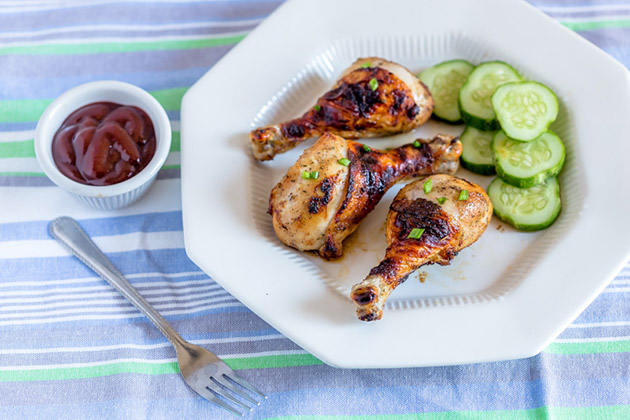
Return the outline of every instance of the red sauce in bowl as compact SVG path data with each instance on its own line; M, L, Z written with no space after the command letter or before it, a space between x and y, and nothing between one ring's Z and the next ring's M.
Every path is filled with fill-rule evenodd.
M98 102L81 107L69 115L55 134L52 144L52 153L55 164L64 175L78 183L100 186L116 184L133 177L144 168L155 154L156 142L153 124L147 113L138 107L122 105L110 102Z

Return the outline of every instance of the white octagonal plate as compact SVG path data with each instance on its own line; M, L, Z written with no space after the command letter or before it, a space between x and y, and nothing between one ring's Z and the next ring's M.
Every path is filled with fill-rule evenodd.
M627 259L630 248L629 212L630 96L628 71L609 56L522 1L414 0L379 1L293 0L282 6L205 75L185 95L182 106L182 188L185 243L189 257L222 286L278 330L328 364L343 367L399 367L457 364L520 358L537 354L552 340L597 296ZM247 133L256 126L280 122L303 114L355 58L372 55L383 56L415 71L447 59L464 58L476 63L497 58L509 62L527 78L544 82L559 95L561 114L552 127L566 143L567 163L560 177L563 211L554 226L539 233L522 233L494 220L480 240L457 256L449 267L432 266L421 270L393 293L381 321L369 323L357 321L348 293L352 285L363 278L385 253L384 222L389 204L400 187L393 188L345 245L346 254L341 261L331 263L286 247L277 240L266 212L269 191L306 146L290 151L267 163L256 162L252 157ZM464 127L431 122L413 132L389 138L367 140L371 147L386 148L445 131L458 135ZM459 175L487 186L492 177L480 177L460 169Z

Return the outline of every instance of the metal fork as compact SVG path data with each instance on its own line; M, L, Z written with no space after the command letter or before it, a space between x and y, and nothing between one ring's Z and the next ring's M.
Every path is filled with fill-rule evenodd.
M201 396L231 413L242 416L252 410L251 404L256 406L261 403L243 390L245 389L263 399L267 398L263 393L238 375L217 356L204 348L185 341L165 319L146 301L88 236L75 220L69 217L59 217L49 223L49 233L80 260L117 290L138 309L159 329L175 348L179 367L186 383Z

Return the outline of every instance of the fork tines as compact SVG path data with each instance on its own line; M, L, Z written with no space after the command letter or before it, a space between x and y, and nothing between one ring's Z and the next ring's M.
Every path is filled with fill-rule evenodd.
M244 379L232 371L228 374L224 373L223 374L209 377L211 381L206 387L207 393L202 396L224 409L238 416L242 416L252 411L254 407L260 405L261 402L255 399L244 390L245 389L266 400L267 396L260 391ZM244 399L247 403L243 402ZM239 410L245 410L244 412Z

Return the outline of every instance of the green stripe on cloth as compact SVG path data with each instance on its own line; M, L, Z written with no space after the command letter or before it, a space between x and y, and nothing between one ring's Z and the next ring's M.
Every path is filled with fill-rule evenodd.
M0 158L35 158L34 145L34 139L11 142L6 142L0 143ZM176 131L172 131L172 140L170 152L179 152L181 149L181 143L180 132Z
M569 22L560 22L565 26L575 31L598 30L603 29L630 28L630 20L602 20L600 21Z
M265 418L269 420L541 420L545 419L562 420L599 420L603 419L610 420L625 420L630 418L630 406L603 406L601 407L542 407L533 409L519 410L464 411L457 411L410 414L386 415L318 416L288 416Z
M26 100L8 100L0 101L0 122L34 122L38 120L46 108L52 101L52 99L28 99ZM150 92L160 103L166 110L172 111L176 111L180 110L181 104L181 100L188 88L184 87L152 91Z
M21 176L42 177L46 177L45 173L41 172L0 172L0 176L9 176L16 177Z
M0 143L0 158L35 158L34 145L34 139L29 140L10 142L6 142Z
M297 354L293 355L264 356L251 358L238 358L224 359L226 363L232 368L237 370L242 369L269 368L287 367L294 366L305 366L320 365L324 363L310 354Z
M17 382L62 380L100 377L126 373L131 373L151 375L155 375L179 373L177 362L157 363L135 362L119 362L97 366L79 367L70 367L43 369L0 371L0 382ZM322 364L320 360L309 354L299 354L295 355L280 355L223 359L232 369L252 369L315 365Z
M166 165L161 168L162 170L166 170L181 169L181 165Z
M609 353L617 353L630 352L630 340L624 340L622 341L606 341L592 342L570 343L551 343L544 351L545 353L556 354L586 354Z
M0 48L0 55L25 55L64 54L71 55L105 53L133 52L138 51L167 50L173 50L178 49L182 50L213 47L228 45L234 45L243 39L248 33L239 34L207 39L193 40L150 41L140 42L125 42L125 41L102 43L103 42L92 43L32 45L14 46L9 46Z
M46 108L52 101L52 99L30 99L28 100L6 100L0 101L0 122L33 122L38 120Z
M182 98L188 89L188 87L181 88L175 88L153 91L150 92L152 96L154 96L166 110L171 111L179 111L181 107L181 102Z
M177 152L181 151L181 136L179 131L173 131L172 134L172 138L171 143L170 152Z
M0 177L46 177L46 174L43 172L0 172ZM161 168L161 170L177 170L181 169L181 165L177 164L175 165L166 165Z

